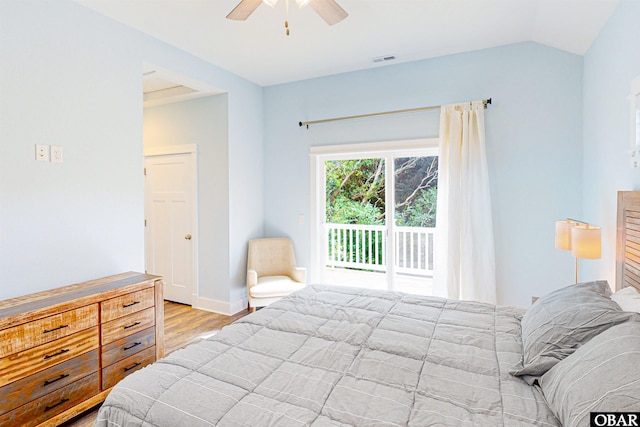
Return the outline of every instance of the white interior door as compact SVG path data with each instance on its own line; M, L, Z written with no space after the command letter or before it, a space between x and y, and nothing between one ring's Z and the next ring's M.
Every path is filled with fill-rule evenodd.
M164 298L171 301L192 305L195 288L194 284L195 278L194 260L196 237L194 215L195 203L193 190L195 186L193 170L193 153L145 156L145 255L146 269L148 273L162 276L164 283Z

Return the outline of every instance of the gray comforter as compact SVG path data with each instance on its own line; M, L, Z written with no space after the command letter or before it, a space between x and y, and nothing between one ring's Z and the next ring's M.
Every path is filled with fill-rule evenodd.
M558 422L546 405L540 391L508 373L521 357L520 320L523 310L478 303L349 288L309 286L303 290L228 326L211 338L189 346L127 377L113 389L98 414L96 427L127 426L314 426L559 426Z

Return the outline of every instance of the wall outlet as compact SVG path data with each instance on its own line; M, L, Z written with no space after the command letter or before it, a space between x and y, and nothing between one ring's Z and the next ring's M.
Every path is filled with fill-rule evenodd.
M49 147L50 146L46 145L37 144L36 147L36 160L41 161L49 161Z
M49 147L48 145L36 144L36 160L40 161L41 162L48 162L49 160Z
M636 148L629 151L628 152L630 159L630 164L632 168L636 168L640 166L640 150L637 150L638 146L636 146Z
M51 148L50 152L51 162L58 163L62 163L63 161L63 150L62 146L60 146L52 145Z

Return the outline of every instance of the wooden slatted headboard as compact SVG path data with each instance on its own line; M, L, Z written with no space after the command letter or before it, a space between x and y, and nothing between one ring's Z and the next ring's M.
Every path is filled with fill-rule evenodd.
M618 191L618 198L617 223L617 244L616 267L616 290L629 286L633 286L640 291L640 191Z

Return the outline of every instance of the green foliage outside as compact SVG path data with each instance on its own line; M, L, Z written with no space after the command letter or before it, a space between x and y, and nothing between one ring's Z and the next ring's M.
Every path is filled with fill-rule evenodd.
M331 223L342 224L385 225L385 159L359 159L357 160L338 160L325 162L326 172L326 222ZM435 227L438 157L394 158L395 187L395 210L396 224L400 226L423 227Z
M326 162L326 218L328 223L347 224L378 225L384 224L385 195L384 159L360 159L356 160L339 160Z
M395 158L395 176L396 188L395 213L397 226L420 227L435 227L436 217L437 184L438 172L438 157L413 157L411 158Z

